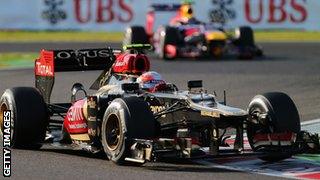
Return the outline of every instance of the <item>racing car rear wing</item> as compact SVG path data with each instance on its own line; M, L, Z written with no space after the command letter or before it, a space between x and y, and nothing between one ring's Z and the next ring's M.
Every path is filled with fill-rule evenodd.
M181 6L181 4L166 4L154 3L156 4L151 4L150 9L150 11L167 12L170 11L177 11Z
M115 50L108 48L102 49L93 49L71 50L41 50L39 58L35 60L35 85L42 95L46 103L50 103L50 98L54 83L55 72L68 71L78 71L97 70L110 69L115 61Z
M155 21L155 12L174 12L178 10L181 6L181 4L151 4L149 9L146 15L146 27L145 25L146 33L150 36L152 36L153 32L154 25Z
M41 50L40 57L36 60L35 65L35 74L42 76L54 76L54 72L65 71L75 71L96 70L110 68L114 61L114 55L113 50L109 48L110 49L104 48L106 49L93 49L71 50Z
M146 18L146 31L149 36L152 36L153 32L154 25L155 19L155 12L174 12L178 11L183 4L190 4L190 5L194 3L193 0L184 0L180 3L155 3L151 4L147 13Z
M194 0L182 0L181 3L154 3L149 6L151 7L153 11L174 11L178 10L181 6L181 5L186 4L190 4L188 5L194 4Z

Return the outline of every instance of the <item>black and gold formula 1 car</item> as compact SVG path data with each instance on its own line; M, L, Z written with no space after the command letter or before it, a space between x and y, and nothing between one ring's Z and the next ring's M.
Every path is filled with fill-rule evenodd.
M97 49L69 50L42 50L39 57L35 62L35 87L16 87L5 90L0 101L1 123L3 123L3 115L8 109L13 113L11 123L12 133L11 144L12 148L20 148L37 149L47 143L84 150L94 153L105 153L110 160L118 164L142 164L148 161L153 161L163 157L168 158L172 157L177 158L216 157L224 154L241 156L244 151L244 133L246 132L252 150L250 153L268 161L274 161L287 158L296 153L314 150L319 151L319 137L301 131L298 111L294 103L288 95L278 92L267 93L255 96L251 101L246 109L235 108L227 105L225 99L220 103L214 94L209 94L202 86L202 81L188 81L188 90L180 90L172 83L159 84L154 92L142 90L136 80L143 72L149 71L150 65L148 57L141 53L142 49L150 48L150 45L131 45L123 52L109 48ZM86 71L89 70L104 70L91 87L97 91L92 94L87 94L82 84L76 83L72 86L70 102L56 103L51 103L50 98L55 79L55 73L62 71ZM234 144L225 143L228 136L227 130L231 130L236 136ZM85 94L84 98L76 98L79 93ZM5 129L1 125L1 132Z

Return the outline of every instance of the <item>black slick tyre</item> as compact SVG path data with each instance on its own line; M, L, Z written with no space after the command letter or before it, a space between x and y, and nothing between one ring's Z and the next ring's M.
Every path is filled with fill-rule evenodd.
M258 142L253 141L255 135L259 133L265 134L272 133L284 133L288 132L298 134L301 128L299 115L296 107L293 101L287 94L279 92L272 92L259 95L255 96L251 101L248 107L248 113L249 115L247 127L247 133L249 142L251 146L254 151L263 151L267 153L259 158L268 161L277 161L285 159L291 157L294 152L294 145L280 145L276 146L264 147L257 146ZM264 114L267 116L264 118L260 118L264 116L258 116Z
M149 44L149 41L148 36L144 28L145 27L139 26L130 26L132 27L128 27L125 31L125 37L123 41L123 45L138 44Z
M9 110L12 112L11 129L11 146L14 148L33 149L37 149L41 147L43 142L45 138L46 130L48 123L48 115L46 103L41 95L38 90L32 87L15 87L17 88L6 89L0 100L0 107L1 125L3 121L3 115L4 111ZM3 126L1 126L1 134L3 130Z
M239 45L246 46L254 46L255 44L253 31L251 27L246 26L242 26L235 29L236 38L238 41Z
M125 160L126 157L130 156L130 148L132 144L132 139L150 139L154 137L156 132L156 122L152 113L147 103L141 99L134 97L129 97L125 98L120 98L113 100L106 110L103 118L102 127L102 144L105 152L109 159L115 163L121 165L127 164Z
M160 32L159 49L160 47L159 56L160 58L166 60L171 60L175 58L176 57L169 57L165 51L165 46L169 44L177 47L182 41L178 29L174 27L166 26Z
M257 49L255 45L254 34L252 28L247 26L242 26L235 29L235 36L236 40L235 41L235 45L238 46L239 50L239 53L238 58L241 59L251 59L257 54L256 49Z

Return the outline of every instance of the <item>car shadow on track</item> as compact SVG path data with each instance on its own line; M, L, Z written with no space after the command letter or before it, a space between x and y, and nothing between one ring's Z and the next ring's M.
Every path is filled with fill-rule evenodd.
M178 172L190 172L205 173L209 173L207 172L213 173L217 172L218 173L222 173L227 172L225 173L236 172L240 172L238 171L230 170L219 168L206 166L198 163L195 161L191 159L190 159L169 158L165 159L161 159L160 161L153 163L146 163L143 167L144 169L149 170L155 171Z
M201 165L192 165L187 166L183 165L167 165L169 164L162 165L154 164L156 165L148 166L144 166L143 168L147 170L157 171L174 172L188 172L207 173L225 173L238 172L240 171L235 171L219 168L209 167Z
M82 157L89 158L104 160L107 160L107 156L103 153L98 153L94 154L89 152L80 150L66 149L58 149L44 148L46 149L41 149L37 151L44 152L49 152L65 154L69 155Z
M218 168L205 166L198 163L192 160L175 158L166 158L160 160L156 162L149 162L139 167L140 166L135 166L135 168L140 168L146 170L155 171L186 172L209 173L207 172L213 173L217 172L222 173L238 172L239 171L235 171ZM66 149L46 148L41 149L36 151L43 152L50 152L54 153L65 154L73 156L78 156L80 157L100 160L108 160L108 159L104 153L100 153L94 154L84 151L80 150ZM113 165L116 166L118 165ZM127 166L129 165L124 165Z

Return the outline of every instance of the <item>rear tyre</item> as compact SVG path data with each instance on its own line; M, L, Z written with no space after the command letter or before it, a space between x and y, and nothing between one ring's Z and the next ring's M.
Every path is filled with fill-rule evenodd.
M148 36L144 28L145 27L139 26L130 26L132 27L128 27L125 32L125 37L123 41L123 45L138 44L149 44L149 41Z
M126 98L118 99L113 100L106 110L103 118L102 127L102 143L104 150L106 154L110 160L117 164L122 165L128 164L125 160L125 158L130 156L130 148L132 144L132 139L136 138L139 139L150 139L155 137L156 132L156 121L147 103L144 101L136 97L130 97ZM133 166L133 163L129 164Z
M160 47L159 56L160 58L166 60L171 60L175 58L176 57L171 57L167 54L165 49L166 45L170 45L169 44L177 47L181 42L180 37L181 36L179 33L178 29L174 27L167 26L160 31L159 49Z
M12 114L11 127L11 145L13 148L34 149L39 149L42 145L45 138L46 130L48 123L48 116L46 104L43 98L37 89L30 87L15 87L17 88L8 89L5 91L0 100L0 111L1 135L3 131L3 114L5 110L11 110Z
M283 145L262 147L257 144L260 142L254 142L254 136L259 133L263 134L274 133L283 133L288 132L295 133L299 133L301 128L299 115L296 107L294 103L290 97L286 94L279 92L273 92L255 96L250 103L248 109L249 119L248 117L247 131L248 139L251 146L254 151L258 151L265 152L265 155L261 156L260 158L266 161L279 161L291 157L294 152L294 145ZM267 118L262 118L258 115L262 115L265 114Z

